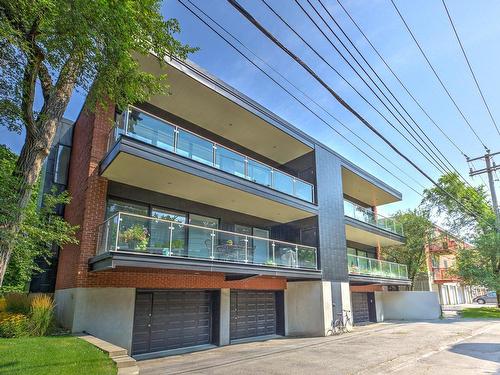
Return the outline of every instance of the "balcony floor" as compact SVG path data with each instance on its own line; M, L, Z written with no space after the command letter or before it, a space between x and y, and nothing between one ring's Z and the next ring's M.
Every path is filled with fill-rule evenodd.
M166 256L151 254L139 254L134 252L122 251L113 251L104 253L89 259L89 266L92 271L99 271L111 269L118 267L158 268L163 269L174 269L224 273L229 276L239 275L243 278L257 276L273 276L286 277L288 281L299 280L318 280L322 278L322 273L320 270L297 268L276 267L263 265L220 261L208 259L197 259L181 257Z
M349 274L349 283L352 285L411 285L411 280L407 279L394 278L390 278L377 276L361 275Z

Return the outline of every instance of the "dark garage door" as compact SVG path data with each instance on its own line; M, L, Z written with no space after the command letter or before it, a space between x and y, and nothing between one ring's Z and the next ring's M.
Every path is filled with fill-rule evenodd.
M137 292L136 301L132 350L133 354L139 354L173 349L211 343L211 327L212 293L208 291L166 291L164 292Z
M230 334L231 339L237 339L265 335L276 334L277 330L276 297L276 292L260 291L231 291L231 298L230 303L231 311Z
M376 322L376 317L374 295L372 292L367 293L355 292L357 293L352 293L351 297L353 318L353 323Z

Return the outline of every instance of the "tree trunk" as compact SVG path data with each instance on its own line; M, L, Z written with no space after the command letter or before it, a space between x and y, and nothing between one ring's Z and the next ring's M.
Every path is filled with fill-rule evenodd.
M17 181L17 189L15 199L15 205L17 209L11 221L0 229L1 240L0 241L0 288L2 285L6 270L14 247L16 235L19 231L21 223L23 219L23 213L30 200L33 187L41 170L44 161L48 154L55 133L58 120L52 119L41 125L40 129L46 129L42 137L29 133L26 135L26 139L17 162L13 174Z
M500 290L498 290L496 291L497 303L497 307L500 308Z
M31 197L32 189L41 170L44 161L48 154L59 123L67 107L76 83L81 67L83 54L76 52L68 58L62 68L56 86L48 88L44 95L45 101L35 123L25 123L26 131L26 140L16 164L14 176L18 178L18 188L16 194L17 212L12 221L0 229L0 287L2 286L4 277L14 246L16 236L23 218L23 213Z

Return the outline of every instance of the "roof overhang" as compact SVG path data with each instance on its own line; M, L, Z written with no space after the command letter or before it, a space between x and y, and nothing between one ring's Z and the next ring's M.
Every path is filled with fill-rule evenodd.
M396 234L382 229L378 227L362 222L347 216L345 216L345 224L346 240L370 246L376 247L378 246L382 247L397 246L405 243L405 237Z
M399 201L402 199L401 193L372 176L361 170L356 170L343 166L342 169L342 173L343 193L353 198L370 206L378 206Z
M314 147L313 143L301 136L300 131L282 120L244 95L206 72L192 63L173 59L160 63L159 59L153 55L143 56L138 54L137 58L142 70L157 76L167 74L169 89L169 95L155 95L148 102L155 106L202 127L235 143L252 150L280 164L286 163L312 151Z

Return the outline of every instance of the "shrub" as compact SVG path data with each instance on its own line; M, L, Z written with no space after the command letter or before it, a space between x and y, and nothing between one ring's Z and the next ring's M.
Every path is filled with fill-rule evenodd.
M0 298L0 313L6 311L6 302L5 298L1 297Z
M14 313L28 314L30 310L30 299L27 294L23 293L12 292L5 295L6 307L6 311Z
M17 337L28 336L28 318L25 314L17 313L1 312L0 315L0 337L10 338Z
M37 295L31 301L29 329L32 336L44 336L49 330L53 322L54 314L54 305L53 301L51 297L47 295Z

